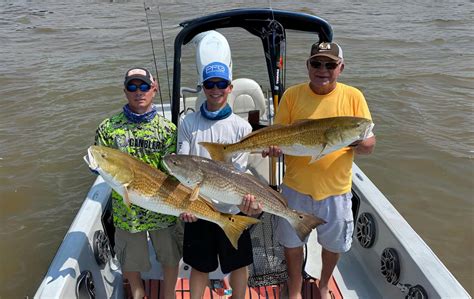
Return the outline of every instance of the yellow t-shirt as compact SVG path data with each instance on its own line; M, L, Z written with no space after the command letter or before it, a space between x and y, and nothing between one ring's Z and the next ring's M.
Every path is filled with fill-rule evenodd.
M358 89L338 82L336 88L328 94L324 95L315 94L310 88L308 82L290 87L286 90L279 105L274 123L289 124L301 119L315 119L340 116L356 116L371 119L368 106L363 95ZM346 147L325 156L314 163L309 164L311 157L291 156L286 154L285 158L286 170L283 183L289 187L301 193L312 196L316 200L321 200L334 195L344 194L351 190L352 178L352 165L354 154L352 148Z

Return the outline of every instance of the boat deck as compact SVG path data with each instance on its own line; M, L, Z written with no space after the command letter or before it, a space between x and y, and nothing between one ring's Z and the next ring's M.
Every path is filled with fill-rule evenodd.
M289 297L285 294L286 289L284 285L274 285L270 286L247 288L246 299L281 299ZM211 288L207 287L203 299L212 299L231 298L231 294L227 293L228 288L228 284L226 280L212 280L211 285L215 286ZM302 295L304 299L320 299L318 284L318 279L308 278L303 282ZM147 299L165 299L162 294L160 295L161 280L148 279L144 281ZM190 299L189 280L187 279L178 279L176 287L176 299ZM333 277L330 282L330 287L334 299L341 299L343 297ZM124 283L126 298L132 298L128 283Z

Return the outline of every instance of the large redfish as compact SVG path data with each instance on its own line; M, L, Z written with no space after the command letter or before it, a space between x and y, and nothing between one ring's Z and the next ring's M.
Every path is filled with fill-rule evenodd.
M372 120L359 117L342 116L319 119L315 119L299 120L292 124L288 125L278 124L263 128L248 135L237 143L229 144L223 144L207 142L201 142L199 143L207 149L213 160L224 161L230 161L230 159L235 153L246 152L260 152L272 146L277 146L282 150L284 154L296 156L312 156L311 163L328 154L347 146L356 141L366 138L371 132L373 125Z
M251 175L237 171L232 165L211 160L203 157L188 155L168 155L163 158L165 166L173 176L180 180L182 184L195 189L194 194L200 194L206 197L219 202L237 205L241 204L244 195L251 194L255 196L257 202L262 204L263 210L270 213L284 218L293 226L301 240L304 240L314 227L320 224L325 223L325 221L312 215L296 211L289 208L286 201L281 194L277 192Z
M176 179L145 163L127 154L115 149L99 146L91 146L88 150L88 163L90 168L98 172L109 185L123 197L125 204L134 204L146 209L159 213L177 216L184 212L192 213L199 218L216 223L222 228L232 244L236 248L240 236L245 229L251 225L259 222L256 218L221 213L213 208L205 199L199 197L195 200L190 200L192 190L179 183Z

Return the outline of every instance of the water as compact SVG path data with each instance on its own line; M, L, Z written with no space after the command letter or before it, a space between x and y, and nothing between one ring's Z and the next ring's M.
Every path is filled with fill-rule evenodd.
M93 140L95 128L101 120L119 110L124 103L121 84L125 70L131 66L142 65L155 69L143 5L141 1L97 1L77 0L60 3L56 1L0 1L0 298L17 298L33 295L58 247L94 179L81 158ZM343 45L346 62L346 68L340 80L360 88L366 96L374 118L378 143L374 155L357 159L359 165L470 293L474 291L473 271L474 117L474 32L474 5L472 1L412 1L401 4L396 1L325 1L273 1L271 7L313 13L329 21L333 27L335 40ZM164 53L156 4L162 14L168 66L172 66L172 46L179 22L215 11L240 7L269 7L269 1L233 1L231 5L222 5L212 1L155 1L150 16L164 98L168 97ZM288 48L287 86L307 79L301 60L308 54L309 45L297 36L291 38ZM238 39L230 41L235 61L264 66L257 40ZM236 65L234 77L248 76L268 86L266 73ZM186 74L194 74L195 70L182 70Z

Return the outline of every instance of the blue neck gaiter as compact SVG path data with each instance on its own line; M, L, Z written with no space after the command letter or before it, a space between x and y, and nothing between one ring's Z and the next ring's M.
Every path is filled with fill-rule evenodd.
M149 122L156 116L157 112L156 106L152 104L152 109L148 112L141 114L134 113L134 112L130 110L129 104L127 104L123 107L123 111L127 119L132 122L135 123Z
M216 111L212 111L212 112L207 110L206 102L205 102L201 105L200 109L201 113L206 119L213 120L220 120L224 119L228 117L232 114L232 110L229 105L230 104L226 104L222 109Z

